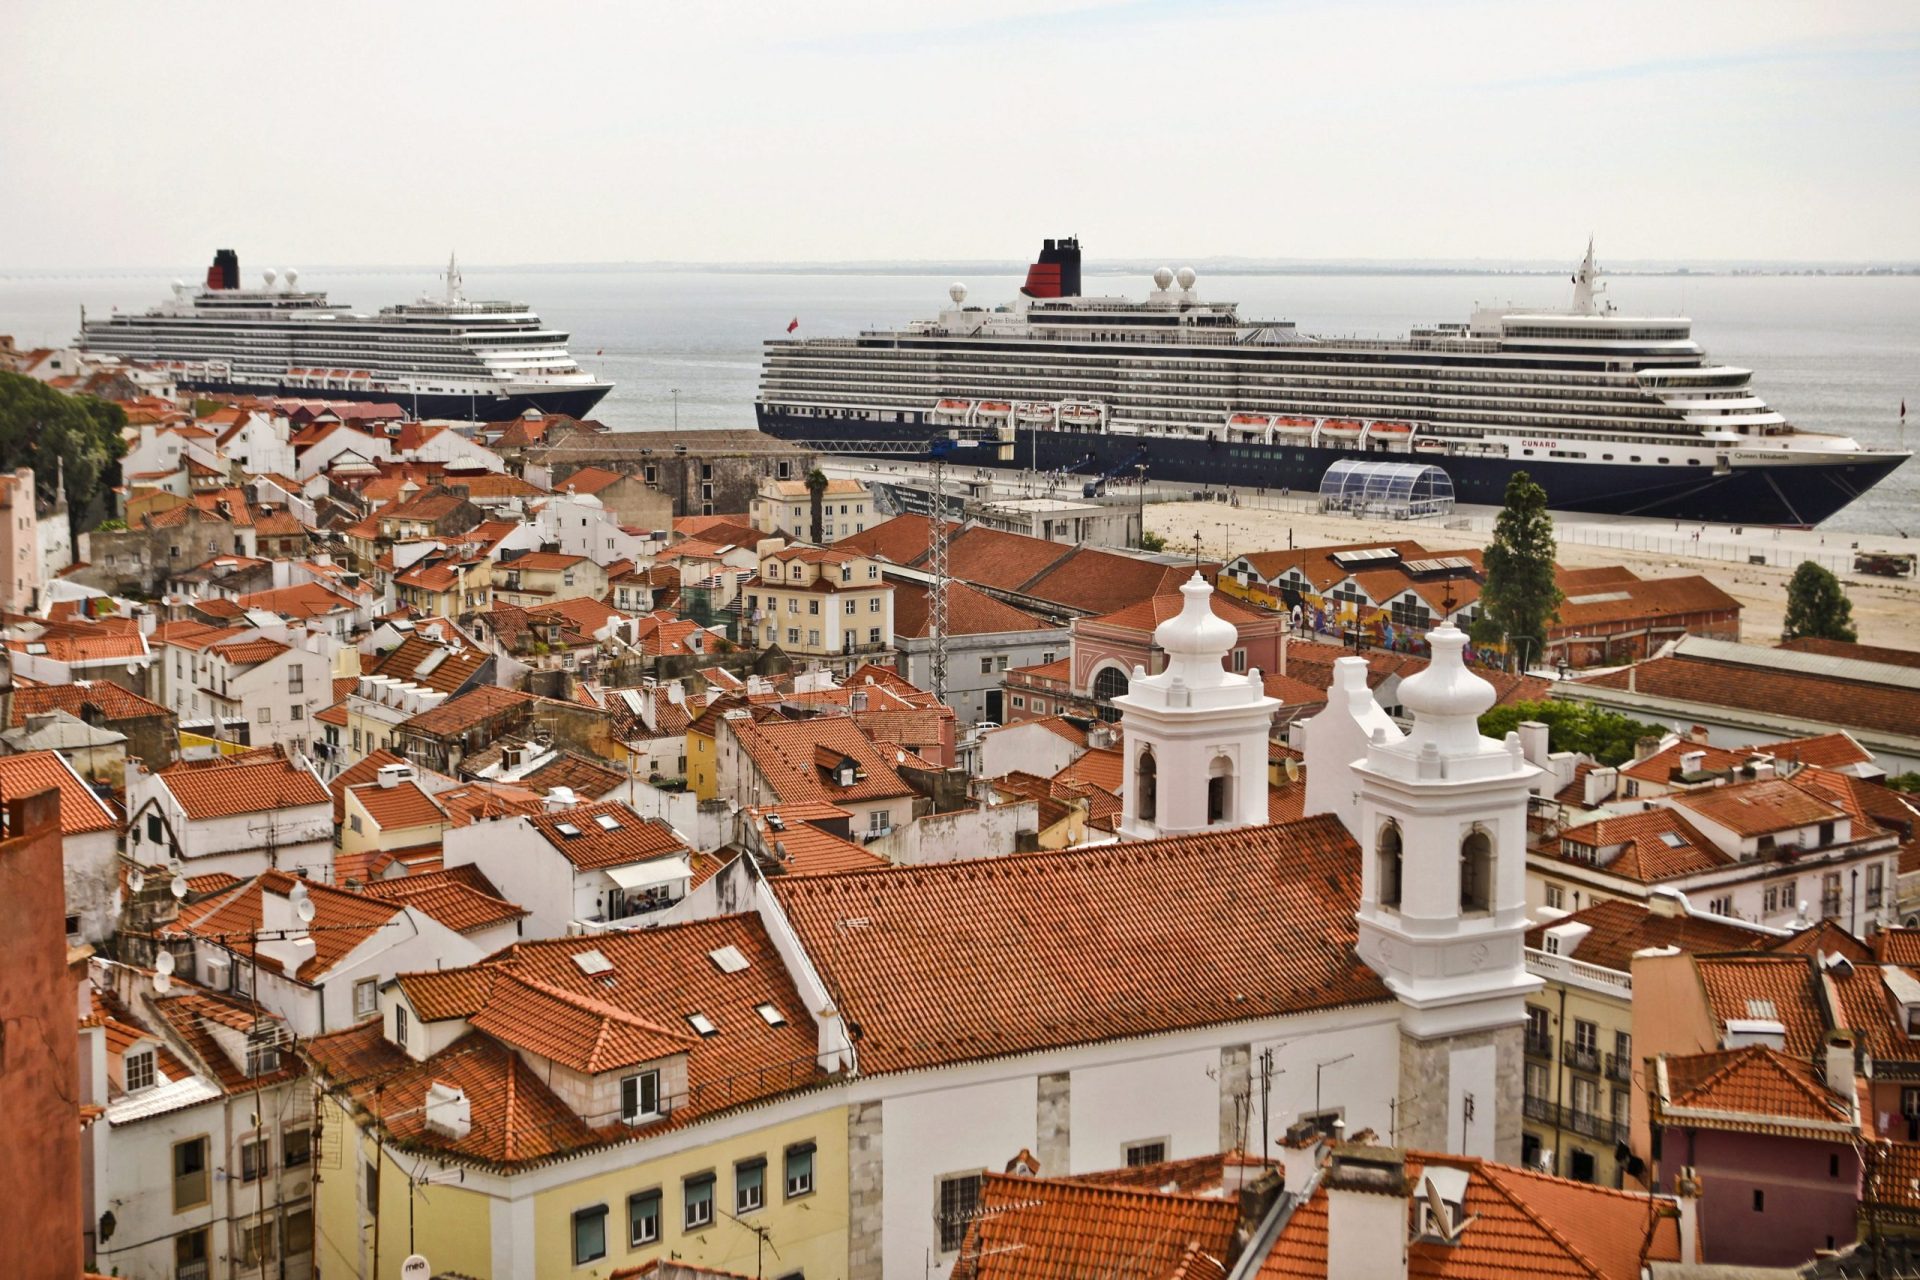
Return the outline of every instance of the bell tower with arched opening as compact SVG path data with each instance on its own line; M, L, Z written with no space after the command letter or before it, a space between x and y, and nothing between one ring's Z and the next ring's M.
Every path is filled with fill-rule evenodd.
M1521 1134L1524 998L1541 985L1525 969L1525 855L1529 788L1537 770L1524 760L1517 734L1502 742L1481 736L1477 720L1496 700L1493 687L1464 666L1465 635L1449 625L1430 633L1430 666L1400 683L1399 700L1414 718L1407 734L1375 724L1363 758L1352 763L1356 808L1354 836L1363 854L1362 901L1358 915L1360 954L1388 983L1402 1002L1401 1108L1396 1120L1396 1145L1518 1160ZM1309 758L1309 772L1338 766Z
M1225 660L1238 639L1237 628L1211 611L1212 588L1197 571L1182 587L1182 611L1155 628L1154 643L1168 656L1165 669L1151 677L1137 667L1125 693L1112 700L1122 713L1126 776L1120 832L1127 839L1144 839L1224 827L1264 824L1267 820L1268 736L1278 701L1266 696L1258 669L1240 675L1226 670Z

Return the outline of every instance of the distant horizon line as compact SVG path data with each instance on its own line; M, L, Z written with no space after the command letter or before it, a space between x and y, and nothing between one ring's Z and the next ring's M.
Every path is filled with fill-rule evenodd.
M559 273L612 270L648 273L682 272L736 274L945 275L963 273L1019 276L1030 264L1022 259L649 260L461 263L464 271ZM1565 262L1530 258L1391 258L1385 257L1265 258L1224 255L1182 261L1200 272L1227 275L1343 274L1366 275L1483 275L1556 276L1571 270ZM1610 275L1871 274L1903 275L1920 272L1920 259L1640 258L1600 264L1603 272ZM143 266L72 266L52 267L0 266L0 278L102 278L177 274L182 268L151 264ZM338 263L300 270L344 274L442 274L440 264ZM1122 258L1087 262L1086 275L1149 274L1172 260Z

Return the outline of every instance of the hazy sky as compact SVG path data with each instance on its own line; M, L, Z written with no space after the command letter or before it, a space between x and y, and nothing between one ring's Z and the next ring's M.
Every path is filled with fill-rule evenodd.
M229 245L248 263L375 264L440 261L450 247L476 263L1023 258L1042 235L1079 233L1091 257L1568 258L1595 232L1605 258L1920 259L1920 6L1900 3L1355 3L1104 3L1099 0L729 4L418 3L126 4L8 0L0 68L0 267L190 265Z

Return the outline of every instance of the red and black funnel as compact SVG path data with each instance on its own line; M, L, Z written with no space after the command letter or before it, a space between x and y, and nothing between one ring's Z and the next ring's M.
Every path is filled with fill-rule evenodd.
M209 267L206 277L206 285L209 290L231 290L240 288L240 271L236 252L230 249L217 250L213 263Z
M1021 292L1030 298L1056 298L1081 296L1081 254L1077 237L1044 240L1041 254L1030 267Z

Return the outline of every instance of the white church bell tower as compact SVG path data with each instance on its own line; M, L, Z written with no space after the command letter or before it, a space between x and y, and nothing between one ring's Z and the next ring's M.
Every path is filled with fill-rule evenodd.
M1414 719L1407 734L1371 721L1363 758L1349 763L1354 804L1347 819L1364 858L1358 946L1361 957L1383 977L1402 1003L1401 1094L1407 1100L1396 1123L1398 1145L1518 1161L1521 1138L1524 998L1542 985L1526 969L1524 957L1526 823L1530 785L1538 771L1525 761L1517 734L1502 742L1481 736L1477 719L1496 701L1494 688L1464 665L1465 634L1445 625L1428 635L1432 658L1426 669L1401 682L1397 699ZM1342 764L1309 759L1309 774Z
M1137 666L1126 694L1112 700L1121 709L1126 767L1120 834L1127 839L1144 839L1228 827L1265 824L1268 819L1268 737L1278 700L1265 696L1258 669L1240 675L1226 670L1225 659L1238 640L1237 628L1211 611L1212 588L1197 571L1181 588L1183 610L1155 628L1154 643L1168 656L1165 670L1150 676Z

